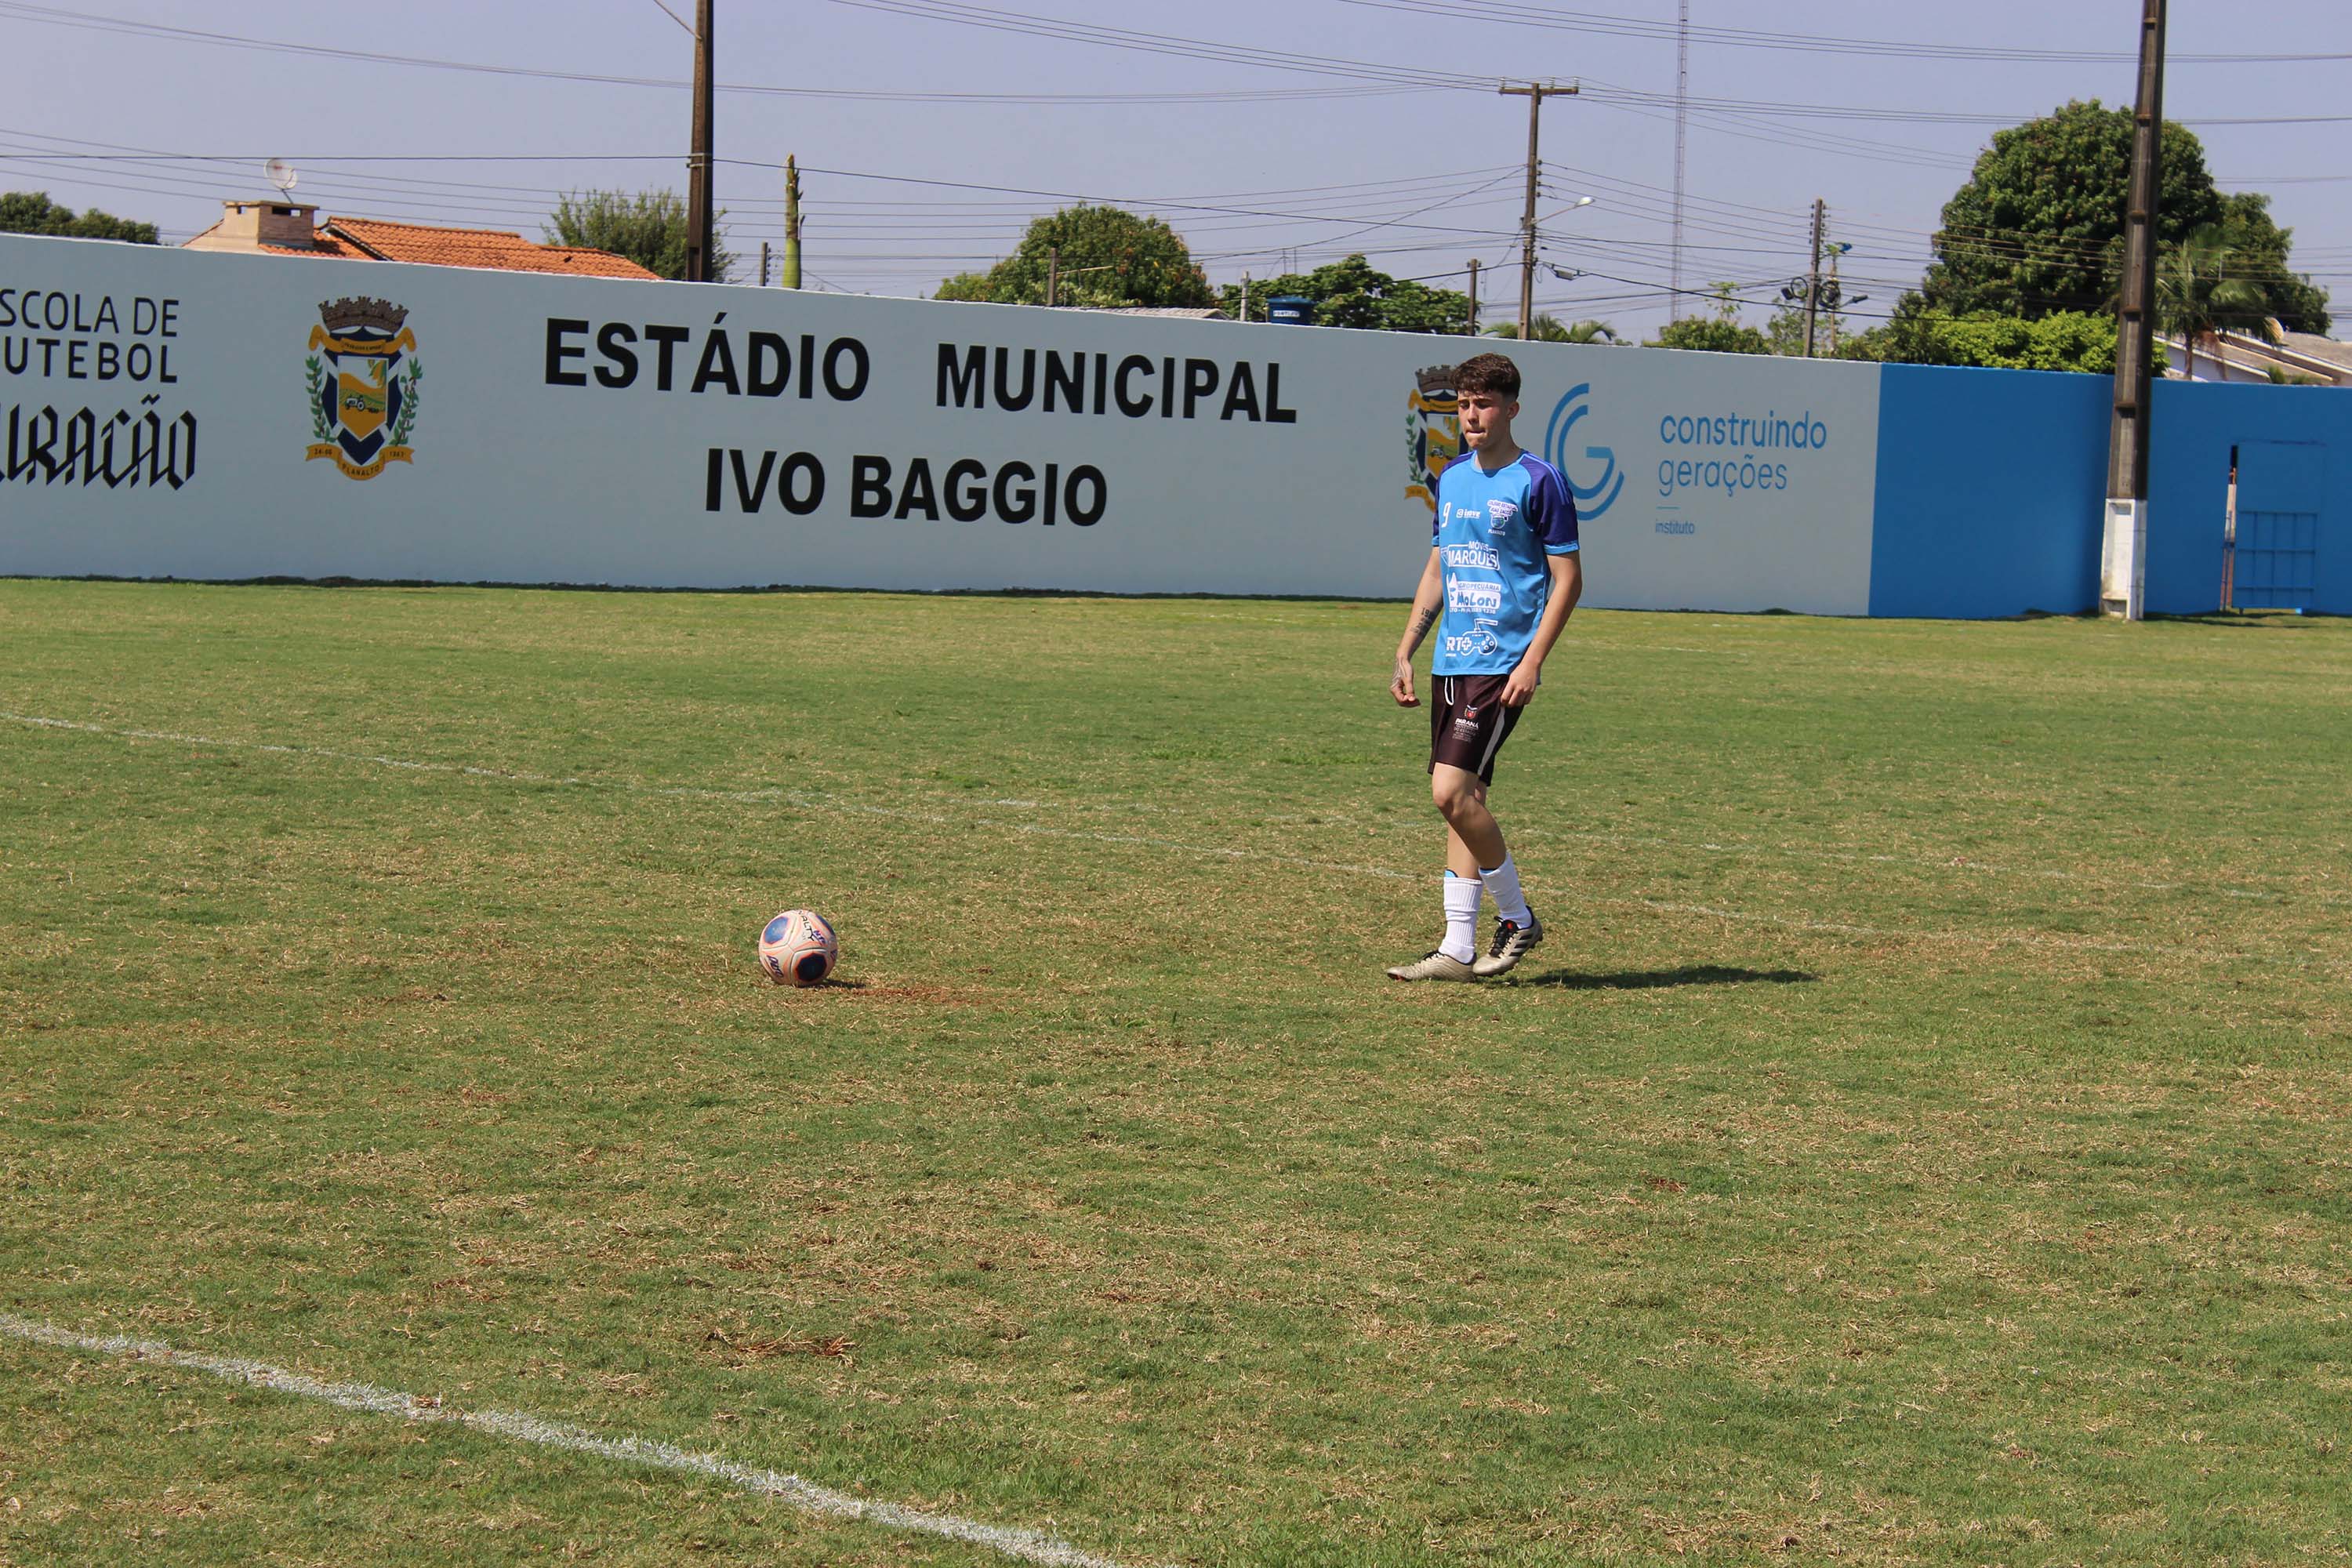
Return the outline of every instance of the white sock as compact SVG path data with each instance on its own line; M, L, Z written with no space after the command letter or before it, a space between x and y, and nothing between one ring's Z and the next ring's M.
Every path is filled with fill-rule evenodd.
M1480 877L1484 888L1494 896L1499 918L1512 922L1524 929L1531 923L1532 917L1521 890L1518 873L1513 858L1507 853L1502 864L1496 868L1481 868Z
M1477 879L1462 879L1449 869L1442 880L1447 932L1438 951L1458 962L1470 963L1475 955L1475 927L1485 885Z

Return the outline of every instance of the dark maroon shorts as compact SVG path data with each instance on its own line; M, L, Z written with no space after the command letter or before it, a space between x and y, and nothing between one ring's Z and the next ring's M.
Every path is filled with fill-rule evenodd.
M1508 679L1507 674L1433 677L1431 771L1442 763L1473 773L1491 785L1496 757L1520 717L1522 710L1506 706L1501 698Z

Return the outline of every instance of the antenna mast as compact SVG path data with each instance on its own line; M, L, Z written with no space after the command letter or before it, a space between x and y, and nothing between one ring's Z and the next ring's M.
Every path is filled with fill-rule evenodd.
M1680 0L1679 6L1672 244L1670 319L1678 320L1684 293L1684 223L1687 98L1689 0Z

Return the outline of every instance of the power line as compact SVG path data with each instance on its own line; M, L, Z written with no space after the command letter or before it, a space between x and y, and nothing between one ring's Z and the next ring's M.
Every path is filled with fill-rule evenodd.
M562 82L683 90L691 85L686 79L577 71L463 60L259 37L0 0L0 18L48 26L251 51L361 63ZM754 83L717 83L719 92L803 99L864 101L1091 106L1110 104L1272 102L1390 95L1435 89L1456 84L1394 79L1346 87L1229 89L1188 91L987 92L788 86Z
M2037 48L2016 46L1920 42L1702 25L1691 29L1691 41L1704 45L1798 52L1997 63L2130 63L2137 58L2126 51ZM1676 35L1672 24L1642 18L1559 9L1506 0L1340 0L1358 6L1441 16L1457 25L1465 20L1489 21L1528 27L1646 39L1674 39ZM2173 55L2175 64L2267 64L2352 60L2352 52L2207 52Z

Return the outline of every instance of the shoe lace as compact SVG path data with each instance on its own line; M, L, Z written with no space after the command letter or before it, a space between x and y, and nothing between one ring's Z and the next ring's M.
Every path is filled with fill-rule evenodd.
M1492 934L1488 953L1490 957L1501 956L1511 938L1519 929L1515 922L1506 920L1498 922Z

